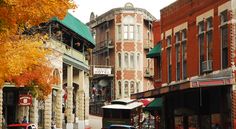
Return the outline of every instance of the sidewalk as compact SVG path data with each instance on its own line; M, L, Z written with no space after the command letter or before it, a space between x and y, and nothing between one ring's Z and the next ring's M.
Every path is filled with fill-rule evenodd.
M101 129L102 127L102 117L95 116L93 115L89 115L89 124L91 128L92 129Z

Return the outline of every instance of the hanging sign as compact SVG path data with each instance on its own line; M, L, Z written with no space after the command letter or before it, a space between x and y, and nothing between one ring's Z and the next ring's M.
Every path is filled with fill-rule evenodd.
M30 106L32 103L32 96L30 95L25 94L21 94L20 93L19 98L18 104L21 106Z

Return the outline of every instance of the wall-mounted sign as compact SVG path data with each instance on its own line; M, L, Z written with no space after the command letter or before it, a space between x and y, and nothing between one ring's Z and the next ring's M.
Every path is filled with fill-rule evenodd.
M107 75L111 74L111 68L94 68L94 74L100 74Z
M19 94L19 99L18 104L22 106L30 106L32 103L32 96L30 95L25 94L21 94L20 96Z

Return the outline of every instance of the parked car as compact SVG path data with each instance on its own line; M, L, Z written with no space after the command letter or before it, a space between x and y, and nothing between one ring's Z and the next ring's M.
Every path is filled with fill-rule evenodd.
M128 125L110 125L108 129L136 129L134 126Z
M7 129L38 129L36 125L31 123L22 123L20 124L12 124L8 125Z

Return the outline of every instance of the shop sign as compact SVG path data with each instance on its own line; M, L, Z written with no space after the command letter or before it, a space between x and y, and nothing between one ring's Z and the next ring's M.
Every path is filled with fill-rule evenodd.
M20 96L19 94L19 99L18 104L22 106L30 106L32 103L32 96L30 95L25 94L21 94Z
M111 74L111 68L94 68L94 74L98 74L107 75Z

